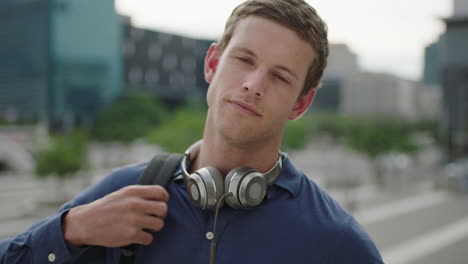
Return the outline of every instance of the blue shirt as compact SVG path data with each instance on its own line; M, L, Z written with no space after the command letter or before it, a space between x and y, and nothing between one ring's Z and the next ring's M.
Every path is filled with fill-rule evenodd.
M219 214L216 231L217 250L216 264L237 263L359 263L383 263L380 254L369 236L350 214L343 209L338 203L294 166L286 155L282 153L283 165L280 176L274 184L268 188L265 201L253 210L236 210L224 205ZM60 220L69 209L79 205L89 203L125 186L135 184L147 163L125 167L114 171L61 208L58 214L38 222L25 232L15 237L0 241L0 263L49 263L49 258L53 255L54 263L119 263L120 249L97 247L76 248L64 242ZM167 187L170 197L168 204L168 213L164 227L160 232L154 234L154 242L148 246L140 246L135 263L209 263L210 243L206 234L213 231L214 212L202 210L193 206L187 195L184 179L179 177L171 181Z

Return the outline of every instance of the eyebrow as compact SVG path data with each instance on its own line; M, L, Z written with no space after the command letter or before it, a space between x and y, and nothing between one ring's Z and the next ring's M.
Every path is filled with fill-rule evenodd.
M235 52L244 52L254 57L256 57L256 54L254 52L247 48L239 47L234 47L233 50Z
M288 67L281 65L275 65L274 68L284 71L288 73L292 76L297 80L299 80L298 76L290 69ZM233 48L233 51L238 52L244 52L251 56L256 57L257 57L255 53L249 49L247 48L240 47L237 47Z

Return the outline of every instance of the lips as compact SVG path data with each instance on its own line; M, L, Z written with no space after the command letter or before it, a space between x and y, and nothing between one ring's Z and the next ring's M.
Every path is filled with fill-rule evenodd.
M228 100L229 103L234 107L243 112L252 116L258 116L258 117L262 116L256 109L256 108L242 101L238 100Z

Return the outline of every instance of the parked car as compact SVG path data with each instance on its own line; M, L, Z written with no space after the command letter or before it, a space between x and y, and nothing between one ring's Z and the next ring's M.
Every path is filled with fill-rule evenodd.
M453 162L451 162L444 166L443 173L444 180L446 180L447 187L451 190L459 192L468 192L468 157L466 158L459 159Z

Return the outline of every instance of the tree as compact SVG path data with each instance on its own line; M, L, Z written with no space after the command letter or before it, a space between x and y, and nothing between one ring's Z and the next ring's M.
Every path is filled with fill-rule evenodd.
M287 151L291 150L295 150L304 148L308 141L311 135L310 130L310 121L308 116L305 115L299 119L293 121L289 121L286 126L285 131L283 138L282 145L282 149Z
M365 154L373 161L374 169L377 183L383 184L382 174L378 165L377 160L378 157L383 154L393 152L412 153L418 150L418 146L411 136L412 132L412 126L406 122L402 122L389 120L383 121L361 120L352 124L345 132L344 139L345 144L352 149Z
M173 152L182 153L192 144L196 141L202 138L203 134L206 111L196 107L186 107L178 110L172 115L170 119L166 119L166 121L158 127L154 128L148 133L147 138L148 142L161 146L166 152Z
M314 115L311 121L313 133L319 134L325 134L333 138L335 142L341 142L351 149L364 154L369 157L374 168L377 183L384 183L377 160L379 156L387 153L394 152L411 153L417 151L419 147L416 143L412 136L413 132L422 130L426 131L428 127L433 127L428 123L421 123L412 124L408 122L393 120L389 119L385 120L365 119L348 118L328 113L319 113Z
M36 174L39 178L43 178L51 176L59 178L58 182L60 185L57 191L62 194L59 199L64 200L62 189L64 179L71 176L82 168L86 159L87 149L87 142L86 137L83 133L75 132L69 135L55 137L51 146L50 147L40 151L37 154L36 171L35 169Z
M402 122L388 121L360 121L351 126L345 135L345 142L350 148L368 155L369 157L374 158L381 154L394 151L395 152L399 152L410 153L415 151L419 148L412 138L411 135L412 130L410 125Z
M40 177L46 177L51 175L55 175L60 178L63 178L79 170L82 166L86 156L87 149L86 138L83 133L76 132L70 135L57 137L54 139L51 147L38 152L37 157L36 174Z
M106 109L98 115L91 130L91 134L94 139L105 141L114 141L129 142L143 137L155 126L160 124L167 114L167 112L159 101L146 95L138 94L134 94L119 99L108 108Z

